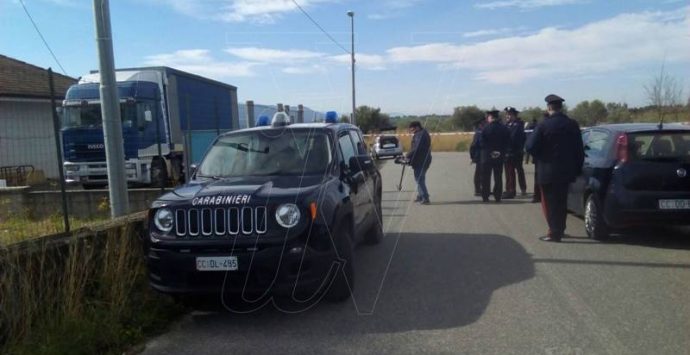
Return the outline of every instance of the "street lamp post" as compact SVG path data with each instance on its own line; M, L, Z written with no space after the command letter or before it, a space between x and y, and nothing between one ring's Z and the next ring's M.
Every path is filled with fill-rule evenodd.
M351 65L352 87L352 124L356 125L356 113L355 90L355 60L354 37L354 11L348 11L347 14L351 19Z

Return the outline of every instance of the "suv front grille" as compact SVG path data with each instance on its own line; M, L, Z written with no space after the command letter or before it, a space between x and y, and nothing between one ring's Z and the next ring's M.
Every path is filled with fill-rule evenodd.
M180 237L187 236L191 237L234 236L241 234L245 235L258 234L265 234L267 230L267 209L263 206L255 207L205 208L179 209L175 210L175 234Z

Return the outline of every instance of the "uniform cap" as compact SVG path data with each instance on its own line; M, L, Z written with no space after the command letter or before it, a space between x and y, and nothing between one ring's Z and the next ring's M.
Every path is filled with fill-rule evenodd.
M507 107L503 110L507 112L516 114L520 112L514 107Z
M553 94L551 94L545 97L545 101L548 103L559 102L564 102L565 100L557 95Z
M490 111L485 111L487 115L491 115L497 118L499 117L499 110L488 110Z

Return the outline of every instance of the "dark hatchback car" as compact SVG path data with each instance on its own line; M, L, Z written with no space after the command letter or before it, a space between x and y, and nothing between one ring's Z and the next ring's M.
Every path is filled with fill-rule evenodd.
M209 149L190 183L162 196L152 204L149 214L149 229L145 244L150 283L157 291L180 296L211 293L286 294L296 291L312 295L324 292L326 300L339 301L348 298L354 282L353 249L358 242L378 243L383 236L381 220L381 175L366 152L360 130L349 124L278 124L271 126L241 130L220 135Z
M582 134L585 148L585 160L582 173L570 187L568 198L569 209L575 213L584 217L586 232L590 238L599 239L607 238L614 229L650 225L690 225L690 131L690 126L678 124L668 124L660 128L655 124L611 124L584 129Z

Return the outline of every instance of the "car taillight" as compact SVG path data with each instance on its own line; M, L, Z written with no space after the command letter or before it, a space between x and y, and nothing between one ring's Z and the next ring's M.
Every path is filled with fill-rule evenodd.
M617 156L619 163L624 163L628 161L629 157L628 142L628 138L627 134L623 133L621 133L618 137L616 142Z

